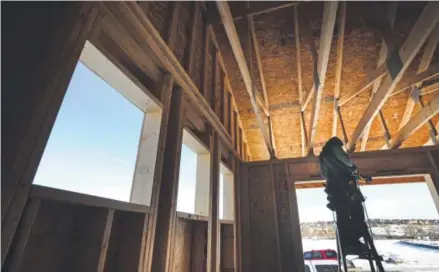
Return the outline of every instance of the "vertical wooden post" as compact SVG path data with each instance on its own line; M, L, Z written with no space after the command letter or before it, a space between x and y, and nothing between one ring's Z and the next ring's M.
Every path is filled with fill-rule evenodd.
M235 151L238 152L238 134L239 128L238 115L237 111L234 110L233 116L234 116L233 136L233 142Z
M439 214L439 150L428 151L428 155L430 162L430 175L427 180L427 183L429 186L434 188L429 188L436 206L438 212Z
M232 130L233 124L233 113L232 108L233 110L232 99L232 95L231 91L227 91L228 101L228 106L226 111L227 121L227 129L232 138L233 138Z
M202 81L202 90L204 98L208 101L208 89L209 91L208 82L208 62L210 51L210 43L209 28L207 24L207 19L203 24L203 37L204 41L203 48L203 58L201 79Z
M97 271L99 272L103 272L105 268L105 266L107 255L108 247L110 239L111 231L113 223L114 214L115 210L113 209L109 209L108 212L104 231L101 248Z
M178 185L180 160L184 122L186 113L182 91L179 87L173 87L173 78L169 75L165 75L163 83L163 92L166 92L160 132L160 136L155 173L155 178L152 191L151 212L147 236L146 251L146 263L144 267L144 271L170 271L172 259L174 228L176 217L176 208Z
M241 254L242 250L241 241L241 211L240 209L241 205L240 203L241 199L240 194L241 194L239 178L240 177L239 170L239 166L240 166L238 157L235 156L233 159L233 187L234 209L234 249L235 249L234 253L235 271L243 271L241 260Z
M207 271L210 272L215 271L218 259L217 257L218 251L217 245L218 239L218 211L219 179L220 175L219 170L221 153L219 149L219 141L217 133L211 130L210 144L211 164L210 168L211 170L210 178L209 199L209 208L208 231L208 238L207 261Z

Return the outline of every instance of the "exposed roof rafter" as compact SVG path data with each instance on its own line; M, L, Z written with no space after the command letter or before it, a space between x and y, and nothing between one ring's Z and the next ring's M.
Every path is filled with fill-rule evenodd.
M391 140L391 148L397 148L413 133L426 123L434 116L439 113L439 95L436 95L432 101L427 105L420 110L405 126L401 128L398 132Z
M270 141L270 137L265 125L263 119L260 114L261 112L259 105L256 100L256 96L253 92L253 84L249 68L245 59L244 53L242 49L238 35L232 17L230 9L227 2L221 2L217 1L216 4L219 12L229 41L233 51L234 56L237 62L248 94L250 98L251 104L254 112L263 137L269 153L271 158L275 156L273 148Z
M309 127L310 131L308 135L307 151L308 155L312 152L312 146L313 142L316 132L320 109L321 99L322 94L324 86L330 51L334 28L336 19L338 2L325 2L324 6L321 35L318 54L317 71L318 78L319 82L314 82L314 85L311 91L315 91L311 116L311 123Z
M425 7L406 40L404 44L400 49L398 54L402 64L398 73L395 74L393 78L389 75L386 78L381 86L377 91L368 106L355 129L348 144L348 151L351 152L355 150L357 140L362 134L365 128L368 124L374 118L398 83L414 58L438 22L439 20L439 2L429 2Z

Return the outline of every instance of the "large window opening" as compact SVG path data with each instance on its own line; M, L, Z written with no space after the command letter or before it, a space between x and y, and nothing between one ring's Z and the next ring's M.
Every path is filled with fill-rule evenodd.
M366 208L376 247L378 251L384 258L384 269L390 269L398 262L399 271L415 271L419 269L423 271L435 271L439 269L439 262L437 258L437 251L439 251L439 215L432 197L437 195L428 177L417 176L419 177L408 177L414 182L406 183L394 183L403 180L408 181L407 176L403 179L393 178L386 179L381 178L381 182L376 178L373 182L379 183L393 183L392 184L367 185L361 186L362 193L366 198ZM337 251L332 213L326 206L328 200L320 181L306 187L306 182L302 183L298 182L296 186L296 192L299 210L299 216L301 224L302 242L304 252L330 249ZM356 266L369 270L369 265L367 260L354 259L354 256L348 256ZM437 247L437 249L426 250L426 245Z
M50 136L34 180L34 184L128 202L132 199L132 185L137 175L146 173L153 174L156 152L150 155L149 167L135 170L143 156L138 156L139 143L142 150L142 139L150 124L160 127L160 107L114 65L98 50L91 43L86 42L79 61L76 67ZM149 199L136 198L133 202L149 205ZM156 150L156 144L149 141L151 150Z

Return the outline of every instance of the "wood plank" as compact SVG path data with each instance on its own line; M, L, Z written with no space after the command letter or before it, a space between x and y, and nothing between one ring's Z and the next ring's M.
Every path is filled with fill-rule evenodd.
M256 16L262 14L269 13L278 10L298 5L299 1L280 2L282 1L260 1L262 2L254 3L247 8L244 5L245 2L241 2L243 6L232 10L232 14L233 20L238 20L243 19L249 16ZM209 15L210 21L209 23L213 25L220 24L222 23L220 16L217 11L208 5Z
M217 245L218 239L218 229L219 225L218 220L219 192L219 182L220 174L219 170L221 157L220 156L220 147L218 137L214 131L211 136L210 143L210 155L211 153L210 165L211 173L210 171L209 202L209 216L207 232L207 271L215 271L217 266L217 262L219 261L217 257L218 251Z
M294 17L293 15L294 23L294 34L295 38L296 54L296 60L297 74L298 84L299 102L302 107L303 101L303 93L302 78L301 63L300 42L299 22L298 13L298 9L296 5L294 8Z
M338 2L325 2L324 7L322 26L319 48L318 61L317 65L318 67L317 72L320 82L316 83L315 81L311 93L314 89L315 91L312 110L311 115L311 123L309 129L307 145L306 151L308 155L312 153L312 146L317 129L317 123L318 123L322 94L324 86L330 51L332 38L336 19Z
M145 214L134 213L122 211L115 211L112 224L110 237L104 271L125 271L130 272L138 271L141 264L140 262L141 258L143 229L144 224Z
M236 267L234 259L235 251L234 247L234 243L233 224L227 224L221 223L221 264L219 272L220 271L235 271L235 267Z
M30 233L28 242L24 252L23 259L20 271L96 271L99 263L100 252L107 215L107 210L102 208L90 207L49 200L43 200L40 205L38 213Z
M420 92L420 91L417 87L413 87L411 92L408 98L403 115L400 122L398 129L399 130L409 122L407 121L409 121L415 106L419 98Z
M337 101L338 101L340 92L340 87L342 71L343 60L344 38L345 29L346 13L346 8L347 2L341 2L340 5L338 19L338 32L337 47L336 52L337 50L336 74L334 90L334 103L333 101L334 107L333 114L332 131L332 135L334 138L337 134L337 121L339 109Z
M340 109L340 106L339 108L337 104L335 109L338 117L338 121L339 120L342 130L343 137L345 145L348 141L348 138L345 127L342 117Z
M388 184L397 184L416 183L420 183L425 182L425 180L424 176L410 176L408 177L373 177L373 179L371 183L360 182L361 187L362 186L368 186ZM295 188L298 189L317 188L321 188L325 187L327 181L323 180L321 181L315 181L301 182L295 183Z
M94 3L58 3L51 9L36 9L33 5L24 7L15 2L4 6L4 25L5 41L2 45L4 49L10 52L1 59L8 68L3 70L4 78L2 88L3 105L2 110L2 124L10 129L3 132L2 138L3 144L2 152L3 160L1 211L2 217L1 261L4 262L26 203L32 182L54 123L65 93L85 42L93 31L97 14L97 10ZM54 25L52 20L56 20L59 24ZM23 97L29 98L24 102Z
M427 174L429 170L428 168L429 162L428 164L427 152L431 150L438 150L439 147L433 146L432 147L410 148L362 152L352 153L351 158L364 175L379 177L401 175L412 175ZM273 161L273 163L282 163L287 162L290 168L290 172L294 174L294 180L298 181L321 180L320 168L318 160L318 157L307 157L305 158L301 158L278 160ZM251 162L253 163L246 163L251 166L265 163L267 162ZM399 160L394 160L396 156Z
M175 208L175 202L171 203L172 199L176 200L176 189L178 181L179 164L180 152L182 141L183 122L185 110L183 103L182 92L178 87L173 90L173 79L171 75L166 75L163 80L162 86L162 90L165 94L165 102L162 114L160 133L156 165L154 173L154 181L152 190L151 209L151 215L148 224L148 229L145 253L145 263L144 270L148 271L152 269L157 269L161 271L168 271L170 243L172 236L171 232L176 215ZM164 171L165 165L167 169L174 169Z
M241 47L239 39L231 14L229 7L227 2L216 2L219 11L226 31L227 36L232 48L234 56L237 62L246 87L247 92L249 96L253 111L256 115L257 122L262 134L268 151L271 157L275 156L271 145L269 136L263 120L260 114L261 111L258 103L257 103L255 95L253 91L253 85L249 69L246 62L243 51Z
M129 211L143 213L149 213L150 208L147 206L104 198L90 195L84 194L63 190L53 188L39 185L32 185L30 195L31 198L47 200L54 200L61 201L69 203L89 206L106 208L124 211Z
M431 2L426 5L426 6L411 31L404 44L399 51L399 56L403 64L395 79L388 75L372 99L351 136L350 141L348 144L348 151L351 152L355 151L356 142L363 132L368 123L374 118L398 83L414 58L439 20L439 3Z
M237 163L239 166L239 183L235 183L235 188L239 185L239 213L240 223L237 225L240 225L240 235L236 236L239 240L240 248L242 271L245 272L251 272L252 256L250 252L251 248L251 237L252 225L250 221L250 209L249 186L249 169L246 164L240 164L238 156L236 158Z
M275 201L273 193L274 189L271 174L273 173L269 169L269 165L250 166L248 169L248 192L249 206L249 223L252 227L250 233L249 250L251 261L251 266L248 271L282 271L280 262L277 225L275 214L276 212L274 205Z
M99 272L103 272L104 270L107 257L108 248L110 239L111 232L115 210L113 209L109 209L108 212L104 230L103 235L100 254L99 259L97 271Z
M436 95L434 99L427 105L423 108L415 115L413 117L406 125L399 129L397 133L391 140L391 148L396 148L400 146L403 142L405 140L413 133L423 125L429 121L432 117L439 113L439 95Z
M206 254L207 250L207 222L193 222L192 227L192 233L193 231L192 240L192 246L191 253L192 251L191 270L193 272L204 272L208 270L206 270L207 258Z
M429 68L431 62L438 43L439 41L439 25L438 23L431 33L429 38L427 40L421 60L420 64L419 65L417 73L421 73L425 71Z
M254 48L256 61L257 61L257 67L261 82L264 101L265 103L265 107L268 108L268 98L266 85L264 77L261 59L259 49L254 23L254 21L252 17L248 17L249 27L250 25L250 31L252 42Z
M192 225L193 225L192 221L185 220L181 219L177 219L175 229L176 234L174 244L175 242L173 257L173 262L171 271L191 272L192 240L193 242Z

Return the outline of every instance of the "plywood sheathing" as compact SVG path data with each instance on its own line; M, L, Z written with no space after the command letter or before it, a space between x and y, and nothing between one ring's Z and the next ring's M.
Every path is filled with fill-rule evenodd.
M259 15L254 17L256 34L259 45L262 64L267 87L270 113L272 120L274 137L278 158L297 157L301 156L301 148L298 89L295 50L295 40L293 28L293 6L269 13ZM370 19L377 7L386 8L382 3L351 2L347 3L347 12L340 94L341 101L360 89L369 72L376 67L382 36L375 22ZM264 160L269 158L261 133L250 105L250 101L223 27L215 26L214 30L216 34L230 80L248 139L250 152L254 160ZM333 107L333 95L335 80L337 31L335 28L331 49L314 147L314 153L318 155L324 142L331 137ZM395 23L396 39L397 44L402 44L426 3L424 2L404 3L399 5ZM348 137L349 137L357 125L369 102L371 88L352 99L340 109ZM382 110L391 134L396 132L408 98L409 89L388 99ZM314 42L318 47L320 35L323 5L321 2L299 3L299 19L308 19ZM304 96L306 97L313 84L312 58L305 39L301 36L301 59ZM383 131L378 121L374 119L366 150L377 150L384 144ZM423 127L411 136L403 146L421 146L428 138L428 129ZM247 20L234 21L243 46L246 51L246 35L248 35ZM422 54L422 49L404 76L415 75ZM257 88L261 90L254 52L252 50L253 62L253 72ZM305 118L308 130L310 122L310 106L305 111ZM342 137L341 126L337 126L337 136ZM304 23L299 22L299 31L303 33ZM438 50L436 50L432 63L437 62ZM258 5L253 1L250 5ZM233 10L233 4L229 5Z

